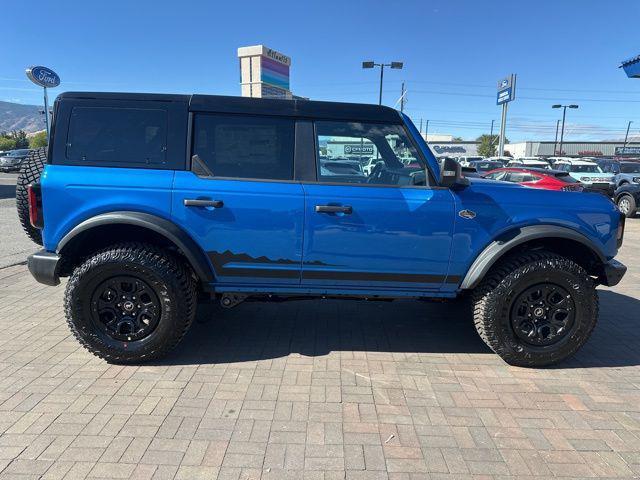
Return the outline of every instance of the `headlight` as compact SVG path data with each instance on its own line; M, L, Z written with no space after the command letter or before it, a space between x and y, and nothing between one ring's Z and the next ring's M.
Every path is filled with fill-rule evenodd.
M633 182L638 183L640 183L640 177L633 177Z
M586 177L581 177L580 180L584 182L588 182L592 180L590 179L592 178L584 176Z

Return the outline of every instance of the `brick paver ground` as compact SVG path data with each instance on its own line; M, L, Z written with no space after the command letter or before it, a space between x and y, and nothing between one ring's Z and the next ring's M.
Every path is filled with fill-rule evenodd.
M63 289L35 284L23 264L0 269L0 473L1 478L270 479L306 479L401 480L528 477L551 478L600 477L640 477L640 261L637 256L640 233L640 218L629 221L621 258L631 269L621 286L601 290L601 319L590 342L574 359L555 368L535 370L507 366L481 343L460 304L432 304L410 301L392 303L315 301L275 304L245 303L215 319L202 314L179 349L157 365L111 366L85 352L68 333L61 306Z

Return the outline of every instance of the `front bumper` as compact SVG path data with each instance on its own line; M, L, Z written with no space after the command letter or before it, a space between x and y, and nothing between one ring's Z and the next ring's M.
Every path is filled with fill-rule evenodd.
M55 286L61 282L57 271L60 260L60 258L56 253L43 250L41 250L29 256L27 260L27 265L30 272L37 281L46 285Z
M603 285L611 287L617 285L621 280L627 271L627 267L623 264L614 259L611 259L603 265L603 273L599 279L599 282Z
M612 198L615 190L615 184L607 184L601 183L589 184L585 183L583 191L590 192L600 193L605 195Z

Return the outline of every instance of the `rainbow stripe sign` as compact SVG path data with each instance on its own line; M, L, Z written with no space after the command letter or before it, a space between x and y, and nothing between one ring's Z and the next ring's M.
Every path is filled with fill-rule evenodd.
M289 77L290 64L291 62L290 58L275 51L270 49L266 50L266 56L261 56L261 81L265 83L282 89L289 90L290 86Z

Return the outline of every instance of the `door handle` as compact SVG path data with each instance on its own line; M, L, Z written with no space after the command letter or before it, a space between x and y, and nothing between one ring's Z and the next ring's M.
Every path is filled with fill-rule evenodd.
M333 205L316 205L314 210L318 213L337 213L352 214L353 210L352 206L347 205L343 206Z
M184 206L191 207L208 207L219 208L223 207L224 203L220 200L198 199L184 199L183 202Z

